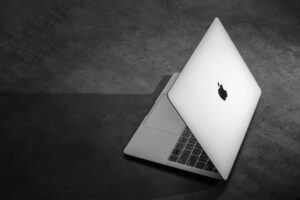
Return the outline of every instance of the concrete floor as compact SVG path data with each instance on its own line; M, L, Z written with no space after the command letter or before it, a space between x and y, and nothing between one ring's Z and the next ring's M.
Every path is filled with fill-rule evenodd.
M0 6L0 91L2 95L1 108L5 111L1 115L2 120L15 120L14 113L20 109L32 105L31 97L22 96L22 102L9 104L11 97L5 97L6 93L23 94L38 94L43 93L58 94L92 94L147 95L152 94L162 78L182 69L215 16L220 18L260 86L262 90L262 97L256 113L249 138L245 142L249 149L241 154L242 160L249 158L261 160L252 169L261 170L260 166L268 162L274 162L272 169L277 176L266 174L266 179L277 183L282 180L281 184L271 184L266 197L276 197L277 192L281 198L287 193L292 197L299 197L300 181L300 26L300 2L279 0L229 1L206 0L174 1L159 0L151 1L96 1L92 0L75 1L1 0ZM2 131L11 126L1 124ZM275 164L283 161L291 166ZM257 186L252 186L256 192L261 191ZM4 134L2 142L8 138ZM181 195L173 198L180 199ZM194 199L192 195L187 199ZM250 177L238 177L241 179Z

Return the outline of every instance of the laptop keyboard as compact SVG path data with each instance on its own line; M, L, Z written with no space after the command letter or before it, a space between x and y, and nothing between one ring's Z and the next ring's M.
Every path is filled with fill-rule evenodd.
M197 168L209 171L214 173L218 173L217 169L215 167L206 154L192 133L187 127L183 132L179 138L172 151L170 157L169 155L169 160L175 162Z

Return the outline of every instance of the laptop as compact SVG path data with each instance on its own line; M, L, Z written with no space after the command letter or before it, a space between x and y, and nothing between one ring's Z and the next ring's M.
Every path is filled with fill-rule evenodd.
M125 154L165 165L198 174L218 179L227 180L260 97L261 90L219 19L215 18L185 66L180 73L174 73L160 94L152 108L142 122L124 150Z

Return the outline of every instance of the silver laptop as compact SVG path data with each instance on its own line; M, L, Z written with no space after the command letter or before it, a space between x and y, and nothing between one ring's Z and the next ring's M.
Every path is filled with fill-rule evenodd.
M235 46L218 18L216 17L180 74L174 73L157 99L153 107L145 118L124 150L125 154L155 162L172 167L214 178L227 180L236 157L256 107L261 94L261 90Z

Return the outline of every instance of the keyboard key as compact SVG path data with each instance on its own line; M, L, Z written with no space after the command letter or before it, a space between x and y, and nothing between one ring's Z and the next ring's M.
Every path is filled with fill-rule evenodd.
M193 150L194 146L194 144L188 143L187 143L185 147L186 149Z
M177 162L176 161L178 160L179 156L171 155L169 159L171 161Z
M182 137L189 137L191 134L190 130L189 132L188 129L187 129L183 132Z
M184 164L185 164L188 159L190 154L191 154L191 151L189 150L184 150L181 155L178 161L179 163Z
M201 162L205 162L203 163L207 162L208 159L199 158L198 161Z
M214 166L213 172L218 173L218 171Z
M204 168L206 163L201 162L197 162L195 166L196 168L203 169Z
M189 158L188 163L187 161L187 165L192 166L194 166L196 164L198 157L198 156L192 154Z
M198 142L195 147L197 149L202 149L202 148Z
M199 161L202 162L207 162L208 161L208 157L202 155L199 157Z
M172 155L174 155L179 156L182 150L178 149L174 149L172 153Z
M206 163L205 170L209 171L213 171L214 167L213 163L210 161L209 161Z
M182 143L186 143L188 139L185 137L180 137L178 142Z
M177 143L175 148L179 149L183 149L184 147L184 143Z
M196 144L197 142L196 138L192 137L190 137L188 141L189 143Z
M204 149L201 153L201 157L208 159L208 157L205 152Z
M195 148L192 153L192 154L199 155L201 154L202 150L203 149L199 149Z

